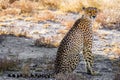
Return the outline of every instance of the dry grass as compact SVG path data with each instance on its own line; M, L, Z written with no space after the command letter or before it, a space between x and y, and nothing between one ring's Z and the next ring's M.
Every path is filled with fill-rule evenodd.
M120 45L119 47L120 43L118 42L114 42L110 44L106 44L106 47L110 46L110 48L104 48L104 50L103 50L105 54L110 55L108 54L112 53L115 55L108 56L111 58L109 59L115 59L120 57Z
M119 14L120 9L120 5L118 4L120 4L120 0L106 0L102 2L102 6L100 7L102 10L101 14L100 12L98 19L96 20L101 23L103 26L112 27L114 26L114 24L119 24L120 22L120 12ZM117 25L115 25L115 26L116 26Z
M80 9L84 6L88 7L89 6L93 6L99 8L103 10L103 14L104 13L107 15L111 15L109 16L117 17L114 15L120 15L120 14L118 14L120 9L120 5L118 4L120 4L120 0L73 0L75 1L71 0L56 0L58 1L54 0L37 0L39 2L36 2L36 0L18 0L19 1L15 0L1 0L0 3L0 7L1 9L5 9L9 7L7 6L10 6L10 3L12 3L11 5L14 7L19 6L20 9L21 7L21 11L24 12L30 12L35 9L38 8L48 8L55 9L59 9L63 11L65 11L78 12L82 10Z
M16 69L16 68L18 64L18 60L17 59L13 60L15 59L10 59L6 57L2 58L0 58L0 72L2 72L8 70Z
M61 0L39 0L40 7L44 8L53 9L58 9L60 4Z
M43 10L45 11L41 11L37 14L34 14L34 20L37 21L35 20L39 21L52 20L54 20L55 16L53 12L48 10Z
M67 30L66 30L60 29L62 30L58 30L57 33L58 34L65 34L69 31Z
M55 42L54 38L55 40L55 37L51 38L52 37L44 38L46 37L42 37L38 39L37 39L34 44L37 46L52 47L58 47L59 46L59 42ZM57 36L56 38L58 38Z
M81 1L79 0L62 0L61 4L60 5L59 9L63 11L76 12L82 11L81 10L81 9L83 5Z
M120 45L119 47L120 43L120 42L118 43L117 41L116 43L112 43L113 48L112 49L113 53L114 53L119 56L120 56Z
M18 12L16 11L16 9L19 10L19 13L30 13L33 12L33 10L35 10L37 6L38 7L38 4L36 4L36 2L32 2L28 0L19 0L19 1L16 1L16 0L2 0L0 1L0 8L2 10L1 13L3 14L4 12L6 16L6 13L11 14L12 12L14 12L12 15L15 15L15 13L17 14ZM4 11L3 9L7 9ZM14 9L12 10L12 9ZM10 8L10 9L9 8ZM12 12L11 11L12 11ZM15 12L14 11L15 11ZM17 13L16 12L17 12Z
M15 2L16 1L18 0L9 0L10 5L11 4Z
M21 12L21 10L16 8L8 8L6 9L0 13L0 16L11 15L19 15Z
M64 21L61 21L61 24L66 27L67 30L69 30L73 25L75 21L73 20L66 21L68 20Z
M24 13L28 13L32 12L33 8L33 6L31 2L27 0L20 0L20 4L21 12Z
M3 9L4 9L8 8L9 4L9 1L7 0L0 0L0 10Z
M36 13L42 9L55 9L67 12L80 12L81 14L81 10L84 5L86 7L91 6L96 7L100 9L101 9L101 13L98 16L96 20L96 21L100 23L104 26L113 27L114 24L118 23L119 25L120 21L120 12L119 14L120 8L120 0L56 0L58 1L54 0L0 0L0 16L12 14L13 15L17 15L23 13ZM46 15L45 16L41 18L41 15L35 15L35 20L37 19L41 21L41 19L46 20L48 20L45 18L53 19L49 17L48 16L50 15L47 15L47 17L45 17ZM96 25L97 26L99 27L95 27L95 29L99 29L100 26L98 25L100 24ZM69 27L69 24L68 25Z

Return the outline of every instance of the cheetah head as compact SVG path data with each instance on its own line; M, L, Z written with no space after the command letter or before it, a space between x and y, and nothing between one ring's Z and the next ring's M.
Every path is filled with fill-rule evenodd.
M88 8L83 7L84 15L90 18L90 19L94 19L97 15L99 11L100 13L100 10L94 7L86 7Z

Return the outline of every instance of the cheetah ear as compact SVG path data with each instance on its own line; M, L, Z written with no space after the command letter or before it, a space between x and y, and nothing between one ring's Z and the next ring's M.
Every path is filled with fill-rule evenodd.
M82 9L83 10L87 9L83 6Z

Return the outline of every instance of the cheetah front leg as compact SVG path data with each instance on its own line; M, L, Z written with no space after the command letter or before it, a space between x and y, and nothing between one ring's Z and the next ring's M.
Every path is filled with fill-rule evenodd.
M94 57L91 50L87 49L83 49L83 54L86 64L87 73L93 75L95 75L95 73L93 69Z

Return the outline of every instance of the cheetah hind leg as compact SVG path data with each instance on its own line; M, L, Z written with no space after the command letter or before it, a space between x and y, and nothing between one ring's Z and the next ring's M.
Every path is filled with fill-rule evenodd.
M86 65L87 73L91 75L98 75L99 73L93 70L94 57L94 54L93 56L91 51L85 51L87 52L83 52L84 58L86 62Z
M86 61L86 65L87 73L94 76L101 75L101 74L93 69L93 60L94 56L91 56L92 59L90 60L89 61L90 57L85 59Z
M93 70L92 65L91 63L86 61L86 65L87 73L91 75L95 75L95 71Z
M90 63L90 62L85 63L88 65L86 65L87 73L88 74L95 76L97 76L100 75L98 76L102 75L98 72L94 70L93 69Z

